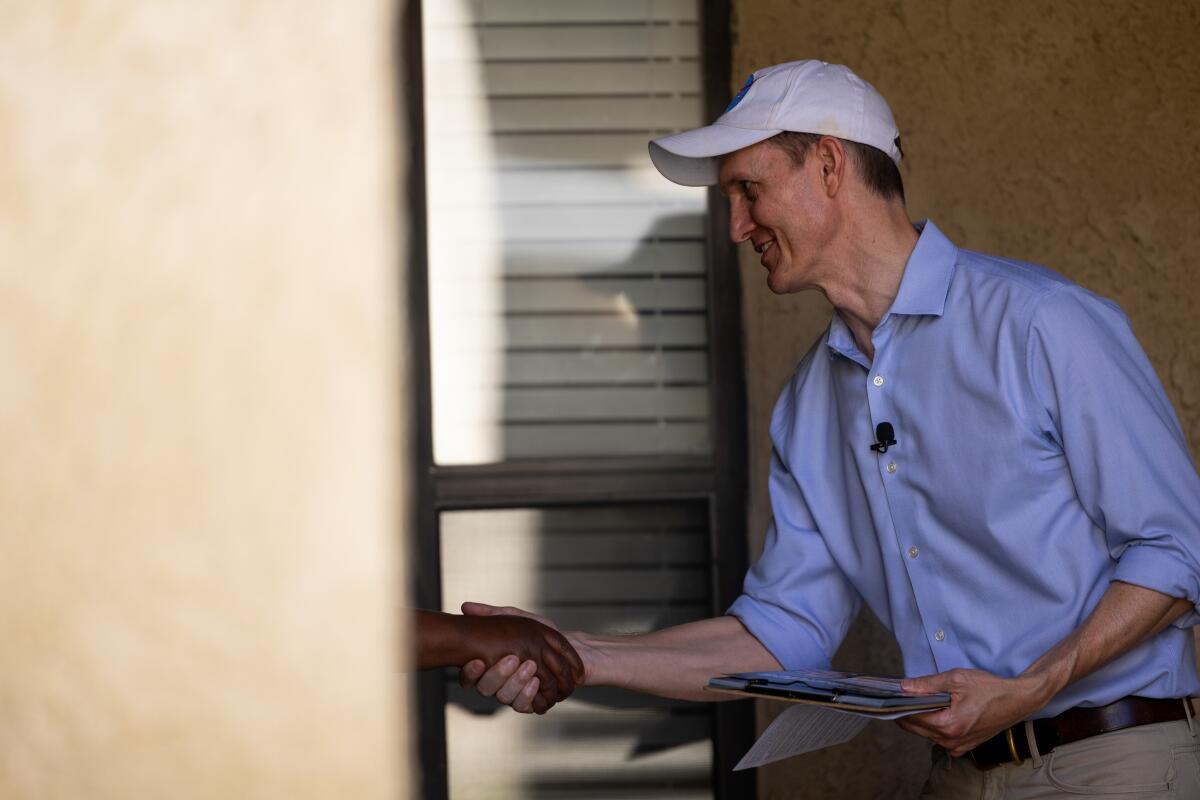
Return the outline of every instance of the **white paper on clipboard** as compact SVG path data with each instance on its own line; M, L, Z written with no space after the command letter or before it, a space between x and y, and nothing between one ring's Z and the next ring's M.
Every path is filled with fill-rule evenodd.
M858 735L871 720L892 720L918 713L925 713L925 710L904 710L887 713L861 713L808 704L796 704L790 706L773 721L733 769L738 770L758 767L785 758L844 743Z

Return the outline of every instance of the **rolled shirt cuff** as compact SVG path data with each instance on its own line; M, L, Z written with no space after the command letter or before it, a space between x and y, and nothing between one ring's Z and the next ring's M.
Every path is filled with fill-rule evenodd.
M776 659L784 669L830 669L831 654L827 654L814 636L791 614L778 606L762 603L743 593L730 607L726 613L738 618L747 629Z
M1200 623L1197 602L1200 598L1200 581L1195 572L1179 560L1177 556L1164 548L1145 545L1129 546L1122 554L1112 579L1150 589L1172 597L1187 599L1192 605L1190 610L1172 623L1176 627L1185 629Z

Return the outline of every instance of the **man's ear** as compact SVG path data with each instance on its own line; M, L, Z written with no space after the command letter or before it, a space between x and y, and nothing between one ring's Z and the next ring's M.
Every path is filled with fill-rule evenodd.
M830 136L822 136L816 144L812 155L816 158L820 171L820 178L828 197L833 197L839 191L845 176L847 155L843 143L837 138Z

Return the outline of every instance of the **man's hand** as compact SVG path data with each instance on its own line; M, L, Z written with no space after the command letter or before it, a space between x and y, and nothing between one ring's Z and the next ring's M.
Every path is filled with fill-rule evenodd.
M463 604L466 615L461 618L468 647L468 660L460 674L460 682L465 686L476 686L475 679L468 683L463 677L472 674L479 683L476 687L482 695L491 696L519 711L542 713L571 694L583 678L583 665L577 652L562 634L533 615L514 609L497 609L485 615L467 612L467 607L480 604ZM484 664L493 666L485 675Z
M1035 678L1022 677L1005 679L980 670L956 669L942 673L903 680L902 687L905 691L919 694L950 693L952 703L949 708L900 718L897 722L905 730L931 740L955 756L960 756L997 733L1029 716L1045 704L1044 690Z

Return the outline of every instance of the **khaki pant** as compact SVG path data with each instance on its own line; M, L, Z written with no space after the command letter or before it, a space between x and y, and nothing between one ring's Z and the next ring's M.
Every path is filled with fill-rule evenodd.
M1047 798L1097 797L1115 800L1200 800L1200 720L1193 720L1196 736L1191 735L1187 721L1151 724L1093 737L1056 748L1053 752L1028 759L1021 765L1009 764L984 772L979 770L966 758L951 758L939 748L934 748L933 766L922 796L926 800L1028 800Z

